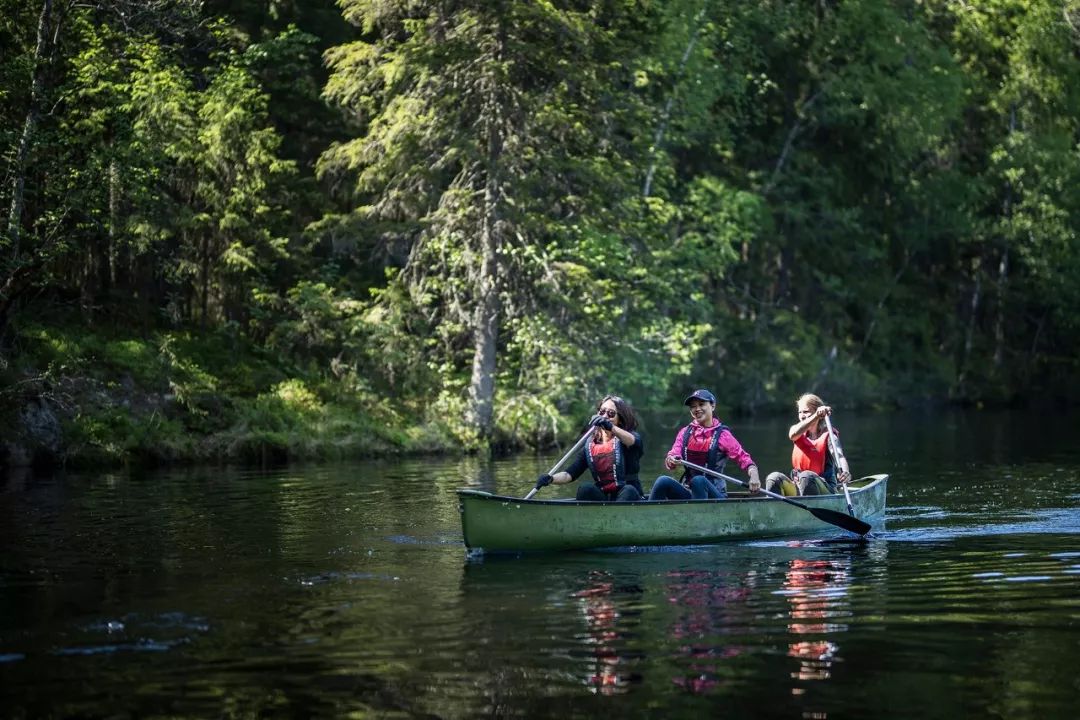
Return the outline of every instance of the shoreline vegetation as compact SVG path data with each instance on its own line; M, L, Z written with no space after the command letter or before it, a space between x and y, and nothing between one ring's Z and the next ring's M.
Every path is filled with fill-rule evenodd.
M227 461L263 464L294 460L337 459L424 453L462 452L463 444L424 423L412 423L403 406L348 391L347 384L276 363L273 356L241 339L218 335L198 337L198 333L158 333L146 339L120 335L106 337L83 330L37 327L20 336L23 352L19 368L7 367L0 402L6 434L0 446L0 466L61 465L70 467L140 465Z
M963 405L1077 404L1080 391L1080 5L1059 0L783 2L461 0L313 0L306 2L158 0L0 0L0 414L3 463L68 465L290 459L540 449L572 434L594 400L614 391L643 408L667 407L695 386L713 389L728 416L783 412L807 389L849 408Z
M547 419L544 429L503 428L487 443L479 443L463 422L415 421L423 412L423 402L373 396L349 387L348 379L329 378L316 371L306 373L242 339L221 333L209 335L189 332L157 333L144 340L128 335L103 335L83 329L37 326L20 335L20 365L4 368L0 419L7 430L0 444L0 468L65 466L69 468L139 466L226 462L262 465L294 461L335 460L429 454L440 455L537 450L574 439L591 406L580 403L566 414ZM791 398L780 398L752 410L759 413L787 413ZM848 397L846 407L884 409L871 397ZM922 396L914 404L934 406L952 404L948 397ZM732 415L748 414L749 408L735 408Z

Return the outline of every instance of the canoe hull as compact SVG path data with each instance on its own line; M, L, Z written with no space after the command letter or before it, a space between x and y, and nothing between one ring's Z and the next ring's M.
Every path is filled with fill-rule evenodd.
M497 552L545 551L619 547L706 544L732 540L793 536L843 530L821 520L806 510L786 502L767 497L734 497L724 500L661 501L626 503L561 500L527 500L461 488L458 493L465 545L473 551ZM871 524L880 523L885 512L887 475L874 475L852 482L851 496L855 517ZM793 498L806 506L847 513L845 497L841 494Z

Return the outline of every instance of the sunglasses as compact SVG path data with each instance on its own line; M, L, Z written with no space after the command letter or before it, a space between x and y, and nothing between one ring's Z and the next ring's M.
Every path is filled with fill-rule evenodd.
M605 416L609 418L613 418L617 417L617 411L613 409L597 409L597 415Z

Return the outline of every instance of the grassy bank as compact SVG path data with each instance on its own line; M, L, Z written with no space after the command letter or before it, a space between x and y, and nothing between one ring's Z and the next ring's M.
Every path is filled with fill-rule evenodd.
M143 337L111 331L92 331L73 325L32 325L21 327L3 360L0 411L7 432L6 462L18 462L20 456L72 466L194 462L227 460L250 462L375 456L402 453L461 451L461 443L417 422L409 407L390 398L374 396L348 377L288 364L261 348L223 332L156 332Z

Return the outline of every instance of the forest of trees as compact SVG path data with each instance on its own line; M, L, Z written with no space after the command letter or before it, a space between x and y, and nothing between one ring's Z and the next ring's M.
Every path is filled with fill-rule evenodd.
M814 388L842 406L1080 400L1080 121L1080 0L219 0L0 0L0 203L0 413L27 422L28 404L56 415L70 452L118 457L155 446L164 455L228 454L270 444L301 455L295 433L334 437L342 451L378 449L343 437L377 436L387 449L542 445L575 428L587 406L605 392L619 392L644 407L675 403L691 385L712 387L730 413L788 407L797 393ZM197 451L192 437L230 438Z

